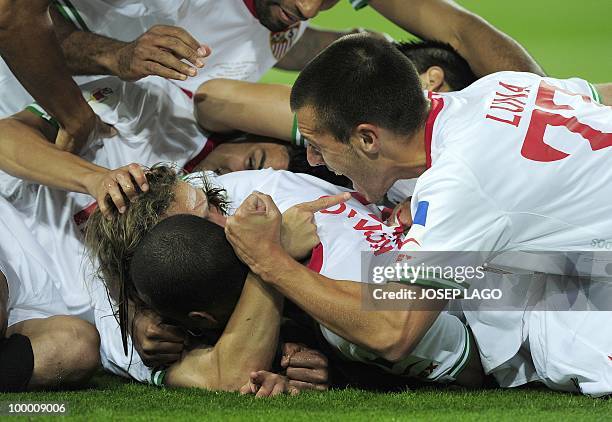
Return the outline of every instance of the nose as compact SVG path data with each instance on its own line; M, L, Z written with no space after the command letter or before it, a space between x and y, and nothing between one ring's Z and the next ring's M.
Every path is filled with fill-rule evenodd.
M308 146L307 149L307 160L310 166L314 167L317 166L324 165L325 163L321 154L321 153L313 149L312 147Z
M323 0L299 0L295 3L302 16L308 19L314 18L318 13L321 8Z

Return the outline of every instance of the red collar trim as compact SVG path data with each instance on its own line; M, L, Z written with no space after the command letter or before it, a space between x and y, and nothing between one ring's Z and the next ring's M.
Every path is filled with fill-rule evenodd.
M207 141L200 152L187 163L184 167L185 172L189 173L193 172L194 168L209 155L212 151L220 142L216 138L215 140L214 136L209 137Z
M255 4L255 0L243 0L250 13L256 18L258 18L256 11Z
M444 101L442 97L438 96L433 97L434 93L430 91L428 94L428 98L430 99L431 103L431 109L426 122L425 129L424 143L426 154L426 168L430 168L432 164L431 155L431 148L433 129L434 123L440 112L444 106Z

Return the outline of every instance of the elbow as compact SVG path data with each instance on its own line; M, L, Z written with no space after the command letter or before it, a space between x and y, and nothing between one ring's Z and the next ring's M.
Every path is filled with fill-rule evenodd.
M212 79L201 84L194 97L194 107L195 117L198 124L203 130L211 132L226 132L227 128L219 121L216 114L227 100L224 96L227 92L226 80L220 79Z

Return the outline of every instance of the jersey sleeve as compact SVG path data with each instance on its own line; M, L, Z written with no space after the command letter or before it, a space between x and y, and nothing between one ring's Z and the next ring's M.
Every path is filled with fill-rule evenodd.
M459 159L451 159L447 165L441 165L436 169L432 168L419 179L411 204L413 223L410 229L401 240L399 247L400 253L373 259L374 265L396 266L405 252L414 252L410 256L430 269L469 267L476 269L489 257L491 252L496 251L507 242L509 222L507 216L481 189L476 179L465 165ZM436 288L460 288L467 287L445 277L424 275L416 279L411 279L409 283ZM397 281L406 281L400 277Z

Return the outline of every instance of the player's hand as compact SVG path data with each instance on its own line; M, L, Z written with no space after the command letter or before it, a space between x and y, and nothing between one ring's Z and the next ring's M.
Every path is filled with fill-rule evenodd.
M320 242L317 232L317 228L314 222L314 214L319 211L337 205L350 199L350 194L344 193L333 196L320 198L314 201L303 203L290 208L284 212L282 216L281 237L281 243L286 252L296 260L301 260L307 257L315 246Z
M240 394L253 394L258 398L275 396L287 393L292 395L296 395L300 392L297 388L290 385L288 378L282 375L265 371L251 372L249 381L240 389Z
M102 213L106 218L112 218L112 206L116 207L119 213L124 213L127 208L126 198L131 201L140 193L148 191L149 187L144 170L139 164L132 163L126 166L113 170L108 170L104 172L94 172L85 181L88 193L95 198Z
M56 147L62 150L78 154L86 144L98 139L108 138L118 134L114 127L102 121L97 115L92 112L92 116L85 121L80 122L80 124L69 127L61 127L58 132L55 141Z
M329 382L328 361L327 357L317 350L309 348L306 345L294 343L285 343L283 346L283 355L281 359L281 367L286 369L286 375L289 380L289 384L299 390L315 390L324 391L329 388Z
M140 310L134 315L132 337L135 347L143 362L150 367L168 366L180 359L186 342L187 336L183 329L176 326L163 323L161 316L151 310Z
M228 217L224 231L228 240L232 245L238 257L256 273L259 269L258 265L265 266L267 260L271 260L275 250L281 249L280 238L280 230L282 219L280 212L270 196L259 192L252 192L244 201L233 216Z
M409 229L412 225L411 204L411 198L408 198L397 205L396 205L391 214L384 223L390 227L399 226L405 229Z
M211 54L210 47L201 44L190 35L186 30L174 26L156 25L132 42L117 50L110 66L113 74L126 81L135 81L150 75L154 75L176 80L184 80L197 74L197 69L204 67L204 58ZM182 60L186 60L189 64Z

